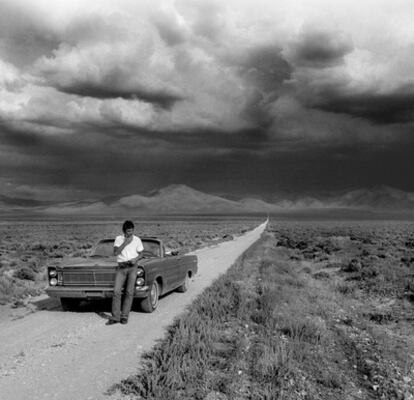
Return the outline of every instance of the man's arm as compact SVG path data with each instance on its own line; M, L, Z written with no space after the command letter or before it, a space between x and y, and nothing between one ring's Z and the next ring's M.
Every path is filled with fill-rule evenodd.
M131 262L135 265L137 264L138 260L142 258L141 256L144 249L144 248L141 241L139 241L139 244L136 250L137 250L138 256L130 260L130 262Z
M132 242L132 237L128 237L130 238L125 238L124 242L118 247L116 247L115 245L113 254L116 256L118 256L128 244Z

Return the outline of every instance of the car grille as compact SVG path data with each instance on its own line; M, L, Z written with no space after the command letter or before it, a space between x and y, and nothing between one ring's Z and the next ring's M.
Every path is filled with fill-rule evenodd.
M63 285L72 286L98 286L113 287L115 276L115 271L83 271L78 269L74 270L63 269Z

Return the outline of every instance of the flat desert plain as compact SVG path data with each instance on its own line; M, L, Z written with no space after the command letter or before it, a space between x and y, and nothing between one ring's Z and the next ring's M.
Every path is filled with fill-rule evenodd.
M194 295L186 311L172 318L169 308L179 297L169 295L161 302L163 326L155 320L160 340L131 351L134 343L141 346L136 328L127 336L133 341L125 348L117 344L114 353L132 355L113 367L117 373L90 392L73 379L63 383L68 396L77 393L77 398L146 399L199 399L214 400L237 399L336 399L414 399L414 223L399 221L288 221L270 220L263 233L250 230L260 223L256 220L223 220L218 221L152 222L139 224L138 232L163 237L170 247L195 251L206 263L200 277L195 277L193 285L208 271L223 266L220 279L208 281L201 294ZM15 321L7 320L3 327L20 324L43 313L26 296L32 290L40 294L45 283L43 261L56 262L66 254L84 255L97 239L118 233L118 224L36 225L36 235L27 240L32 225L2 225L2 279L8 283L2 295L7 309L15 315ZM114 337L107 329L102 339L94 342L88 332L100 332L99 311L91 306L78 313L62 313L58 306L42 318L54 317L69 334L67 340L50 336L50 331L38 333L39 355L46 369L48 357L54 351L70 359L71 349L85 344L84 352L94 349ZM17 346L9 356L2 382L22 382L23 371L26 385L30 384L30 352ZM111 367L96 372L96 378L110 375ZM79 367L86 375L88 363L78 358ZM79 324L86 316L91 319L84 329ZM137 313L136 322L139 327L145 315ZM26 268L33 270L33 275L25 276ZM53 399L53 388L46 393ZM128 368L122 370L122 363L128 363Z

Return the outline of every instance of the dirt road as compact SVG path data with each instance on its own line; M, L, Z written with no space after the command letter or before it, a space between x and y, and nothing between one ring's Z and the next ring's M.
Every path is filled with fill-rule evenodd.
M243 252L261 236L266 224L262 225L232 241L195 251L199 261L199 272L192 281L189 290L184 294L172 293L161 299L158 309L152 314L132 312L128 325L105 326L106 320L102 314L93 309L82 312L63 312L57 302L46 298L38 300L32 307L34 312L25 315L3 307L3 314L0 318L0 400L18 400L55 399L64 400L109 399L104 393L112 385L136 371L140 354L150 349L157 339L162 338L166 328L213 280L226 271Z

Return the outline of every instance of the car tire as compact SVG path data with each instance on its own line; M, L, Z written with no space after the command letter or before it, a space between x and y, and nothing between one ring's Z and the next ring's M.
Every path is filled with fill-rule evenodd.
M186 276L182 284L176 289L177 291L178 292L183 293L187 291L188 290L190 281L189 274L186 274Z
M69 298L61 298L60 300L63 311L75 311L79 310L80 305L80 301L79 299Z
M144 312L148 313L152 313L157 307L159 301L160 289L159 285L157 281L154 281L151 286L150 288L148 297L142 300L141 303L141 308Z

